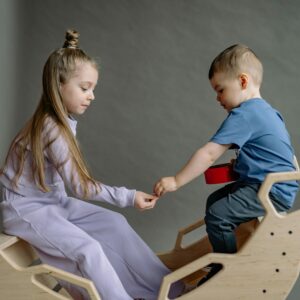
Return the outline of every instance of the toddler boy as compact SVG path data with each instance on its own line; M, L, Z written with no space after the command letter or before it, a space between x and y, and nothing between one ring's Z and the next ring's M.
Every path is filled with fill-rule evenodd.
M207 200L205 218L207 234L212 245L214 252L233 253L237 251L236 240L234 229L240 224L251 220L264 214L264 210L257 196L258 189L268 173L296 170L293 164L294 151L291 144L290 138L281 115L261 97L260 90L263 74L263 67L259 59L251 49L244 45L237 44L226 49L213 60L209 70L209 79L212 87L217 94L217 101L228 113L227 117L207 144L196 151L182 169L174 176L161 178L154 186L154 191L157 196L161 196L167 192L175 191L200 175L208 168L228 149L237 149L238 154L233 170L239 174L239 178L236 182L228 184L210 195ZM270 194L270 198L278 211L285 211L291 208L298 188L298 183L294 181L273 184ZM220 265L212 265L212 269L206 280L221 269Z

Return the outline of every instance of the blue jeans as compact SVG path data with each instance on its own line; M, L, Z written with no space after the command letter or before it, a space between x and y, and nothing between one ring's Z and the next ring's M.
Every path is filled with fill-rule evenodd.
M205 220L206 224L206 230L214 252L225 253L233 253L237 252L236 239L234 229L242 223L249 221L265 214L264 209L257 196L257 193L260 187L260 184L252 184L240 182L235 182L225 186L211 194L207 199ZM270 192L270 198L278 211L285 211L290 209L277 199Z

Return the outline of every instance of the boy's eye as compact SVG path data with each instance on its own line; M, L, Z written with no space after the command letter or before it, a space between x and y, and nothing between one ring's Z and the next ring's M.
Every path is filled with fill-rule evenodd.
M82 87L81 86L82 91L87 91L89 89Z

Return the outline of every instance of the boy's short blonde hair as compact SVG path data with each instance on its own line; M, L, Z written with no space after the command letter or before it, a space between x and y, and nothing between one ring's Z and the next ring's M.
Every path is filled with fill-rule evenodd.
M255 84L259 86L261 85L263 76L263 68L262 64L256 54L248 47L244 45L240 44L236 44L227 48L218 55L213 61L210 67L208 76L211 81L215 73L220 72L224 72L231 76L237 76L242 73L247 73L251 75Z

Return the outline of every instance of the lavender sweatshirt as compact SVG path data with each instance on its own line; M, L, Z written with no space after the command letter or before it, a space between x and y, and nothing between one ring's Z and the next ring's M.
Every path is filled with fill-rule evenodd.
M83 190L80 184L79 176L73 167L70 159L68 155L68 146L54 121L49 116L45 122L42 134L42 139L41 143L45 145L50 141L55 140L44 150L45 168L45 179L46 185L52 190L49 193L41 191L37 186L31 174L32 156L29 146L27 149L23 171L19 179L17 188L12 187L12 180L15 175L15 171L14 164L17 158L15 153L10 153L7 165L3 173L0 177L0 183L5 187L25 197L53 197L53 194L59 193L62 197L67 195L65 185L71 193L78 198L83 198ZM112 187L101 183L97 183L102 192L97 193L96 188L90 183L89 190L90 200L97 200L109 203L120 207L133 206L136 190L130 190L124 187ZM77 121L68 117L68 123L75 137L76 131Z

